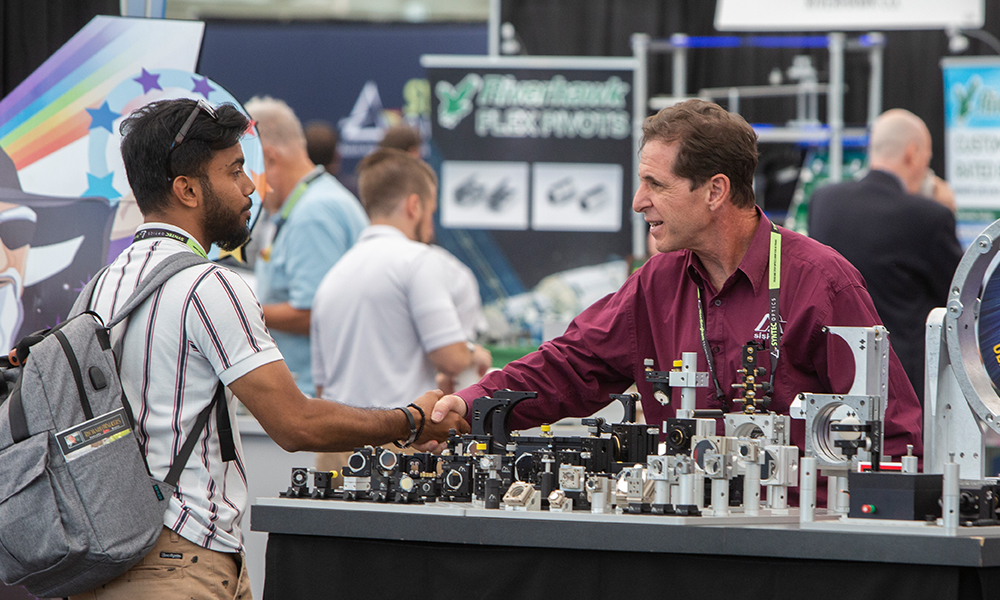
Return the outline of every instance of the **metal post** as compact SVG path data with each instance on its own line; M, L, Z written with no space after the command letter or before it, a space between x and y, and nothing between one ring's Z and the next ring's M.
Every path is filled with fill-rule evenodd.
M959 475L960 465L951 460L943 465L943 488L942 505L943 525L946 531L950 535L956 535L959 521L959 496L960 492Z
M681 409L687 417L681 418L689 418L693 417L697 402L697 389L693 386L694 381L689 381L692 385L686 386L681 389ZM698 354L695 352L682 352L682 371L686 373L695 373L697 366L697 360Z
M686 34L678 33L671 36L670 41L673 46L672 91L674 98L679 99L686 96L687 64L687 43L688 37Z
M636 161L632 171L632 189L633 197L638 190L640 183L637 169L637 165L642 135L642 126L648 111L648 48L650 36L646 34L636 33L631 36L631 42L635 64L633 78L633 161ZM632 253L634 257L645 256L647 252L646 242L647 234L643 214L632 211Z
M500 37L501 15L501 0L490 0L488 22L488 52L490 57L498 57L500 54Z
M725 478L719 478L717 479L712 479L711 487L712 499L712 511L713 516L729 516L729 480Z
M841 33L832 33L828 35L829 65L830 79L828 93L828 124L830 133L828 157L829 171L829 180L834 183L842 181L843 157L843 127L844 65L845 35Z
M806 523L814 521L815 517L816 499L817 471L817 461L815 457L803 457L800 462L801 473L800 492L800 523Z
M912 454L913 446L911 445L907 445L907 454L901 458L902 468L902 473L915 474L919 472L918 457Z
M868 117L868 126L871 126L882 111L882 89L883 67L883 56L885 37L880 33L874 32L868 34L872 44L869 50L870 75L869 80Z
M761 465L756 462L748 462L745 466L744 481L744 514L748 516L758 516L760 507L760 479Z
M842 479L838 474L829 474L827 482L827 502L828 512L842 514L841 509L840 495L842 487L840 481ZM846 473L843 478L846 479Z
M675 504L679 505L688 506L697 504L695 491L696 487L695 474L693 473L683 473L679 475L679 493Z

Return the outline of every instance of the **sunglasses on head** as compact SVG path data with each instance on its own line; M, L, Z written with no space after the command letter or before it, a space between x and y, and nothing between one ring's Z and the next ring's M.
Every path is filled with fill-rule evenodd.
M172 154L175 148L183 142L200 111L204 111L213 120L217 120L217 114L215 108L204 99L198 99L196 104L192 111L177 133L169 149L166 164L166 169L168 176L168 180L171 181L176 177L172 172L171 163Z

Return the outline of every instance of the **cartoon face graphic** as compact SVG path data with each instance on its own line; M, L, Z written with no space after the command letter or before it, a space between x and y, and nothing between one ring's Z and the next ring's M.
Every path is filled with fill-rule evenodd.
M24 289L25 271L29 251L37 220L36 213L27 206L0 202L0 350L7 351L17 340L17 336L23 319L24 313L21 297Z

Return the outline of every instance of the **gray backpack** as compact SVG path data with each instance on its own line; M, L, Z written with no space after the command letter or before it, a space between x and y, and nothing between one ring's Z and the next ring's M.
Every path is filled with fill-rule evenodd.
M163 516L180 475L213 407L216 411L224 448L233 449L222 383L217 387L214 399L199 416L164 481L153 480L134 432L134 420L119 379L117 362L110 341L110 331L171 276L184 269L207 261L192 253L178 253L161 262L140 284L121 311L105 326L97 315L87 310L99 273L82 291L67 320L56 327L24 338L11 353L12 367L0 381L0 497L0 579L10 585L20 585L39 597L60 597L85 592L115 578L143 558L151 550L163 528ZM12 374L18 375L11 388L4 393Z

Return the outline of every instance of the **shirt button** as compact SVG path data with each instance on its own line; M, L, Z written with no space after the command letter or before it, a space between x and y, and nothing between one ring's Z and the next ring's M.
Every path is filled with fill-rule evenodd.
M712 350L714 354L717 354L721 352L721 348L719 346L715 346Z
M718 299L714 300L714 306L717 306L715 307L721 306L722 302L721 299Z

